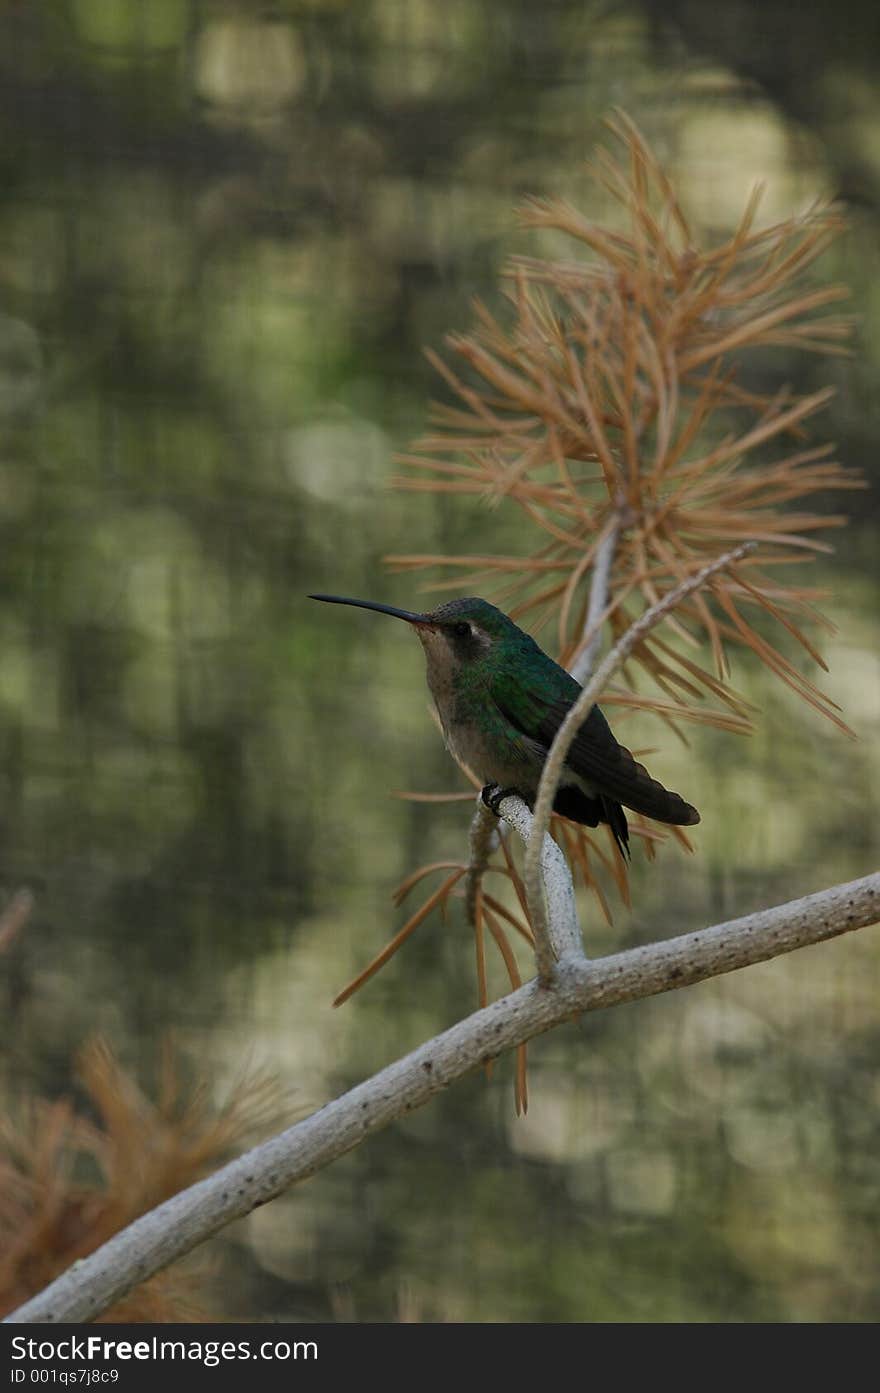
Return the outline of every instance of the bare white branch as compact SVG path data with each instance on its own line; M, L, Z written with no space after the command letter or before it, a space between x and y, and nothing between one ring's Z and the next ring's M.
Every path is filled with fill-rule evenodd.
M498 847L500 832L498 820L482 800L482 796L478 793L469 836L469 861L467 874L465 878L465 907L468 923L474 925L476 918L476 904L479 887L491 856Z
M553 803L566 758L576 735L611 676L653 628L683 599L701 587L712 575L754 550L755 543L747 542L725 553L678 586L647 610L622 636L606 656L571 708L557 731L544 764L533 811L533 823L526 848L523 878L531 923L536 941L536 955L540 977L546 982L552 969L552 958L547 948L548 928L541 873L544 840L549 824Z
M587 963L576 955L562 955L550 991L536 980L472 1015L291 1128L151 1211L73 1267L6 1319L12 1323L89 1321L138 1284L192 1249L226 1225L317 1172L482 1063L577 1014L683 987L876 922L880 914L880 873L868 877L727 923Z
M601 641L601 628L608 600L610 578L620 527L619 519L615 517L598 546L592 573L588 606L581 649L576 655L569 669L571 675L583 686L592 673Z
M582 937L576 907L572 877L563 852L550 835L545 833L542 845L540 869L547 902L547 932L550 955L548 966L572 954L584 959ZM509 795L500 803L500 813L506 823L518 833L525 845L529 845L533 824L533 816L524 801L517 795ZM536 941L536 958L540 952L540 946Z

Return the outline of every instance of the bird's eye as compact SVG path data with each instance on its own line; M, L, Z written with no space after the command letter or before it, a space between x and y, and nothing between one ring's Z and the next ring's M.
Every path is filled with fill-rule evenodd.
M469 623L463 621L456 623L453 627L453 634L459 638L466 638L471 636L471 627Z

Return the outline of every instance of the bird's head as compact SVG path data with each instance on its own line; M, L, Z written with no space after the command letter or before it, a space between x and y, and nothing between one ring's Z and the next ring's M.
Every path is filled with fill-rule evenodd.
M475 597L452 600L430 611L413 612L374 602L321 594L315 594L308 598L374 610L402 619L412 626L424 647L429 668L443 672L457 672L462 668L483 662L505 642L526 637L504 613L483 599Z

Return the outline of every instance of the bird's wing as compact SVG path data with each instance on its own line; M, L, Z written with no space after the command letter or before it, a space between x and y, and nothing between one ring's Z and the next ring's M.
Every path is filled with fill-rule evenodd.
M699 813L676 793L666 789L617 741L600 709L595 705L576 735L565 764L598 792L616 800L634 811L670 824L693 825L700 821ZM551 695L506 674L503 682L493 686L492 696L500 712L525 737L547 750L577 695L576 685L572 678L571 697Z

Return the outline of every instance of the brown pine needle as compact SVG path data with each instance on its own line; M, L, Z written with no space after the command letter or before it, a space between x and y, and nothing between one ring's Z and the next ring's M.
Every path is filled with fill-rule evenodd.
M505 932L489 910L485 910L486 922L503 958L512 989L516 990L523 984L516 960ZM527 1064L526 1044L520 1044L516 1051L515 1106L517 1116L525 1114L528 1109Z
M506 838L503 835L500 839L500 844L508 872L516 894L524 920L529 926L530 932L532 928L528 911L524 885L518 870L515 864Z
M517 1116L525 1115L528 1110L527 1044L523 1043L516 1048L515 1110Z
M448 894L465 873L466 868L459 867L427 900L377 956L334 998L332 1005L337 1008L346 1001L388 961L432 911Z
M687 706L679 702L669 702L639 694L635 695L610 690L603 695L602 705L627 708L631 711L640 710L652 711L658 714L666 714L691 723L710 725L714 728L742 735L753 734L754 724L745 717L715 710L705 710L699 707Z
M488 1003L488 993L483 925L484 914L483 895L482 887L478 885L476 890L473 921L475 944L479 1007L484 1009ZM494 1060L488 1059L485 1064L485 1072L487 1080L491 1080Z
M741 576L736 576L738 584L750 594L757 602L777 619L798 641L806 650L817 664L825 673L829 670L826 662L816 648L804 634L802 630L791 621L787 619L781 609L769 599L766 590L757 588L748 582Z
M491 908L495 914L505 919L517 933L521 935L530 947L534 948L534 938L530 928L519 920L496 899L488 894L484 894L484 903ZM488 869L502 869L497 867Z
M437 870L444 869L450 870L455 869L467 869L458 861L448 861L444 860L424 865L420 867L399 884L392 893L392 902L398 907L404 900L412 888L426 876ZM473 795L468 794L468 799L472 800Z
M488 1004L488 988L487 983L483 926L484 908L482 887L477 886L474 910L474 928L479 1004L482 1009Z
M671 825L669 830L674 837L687 852L693 853L695 848L682 827Z
M561 843L572 869L580 872L582 882L585 888L592 891L598 899L604 918L610 927L613 923L613 917L601 883L593 875L589 862L588 839L575 829L575 824L569 825L564 820L559 820L557 838Z

